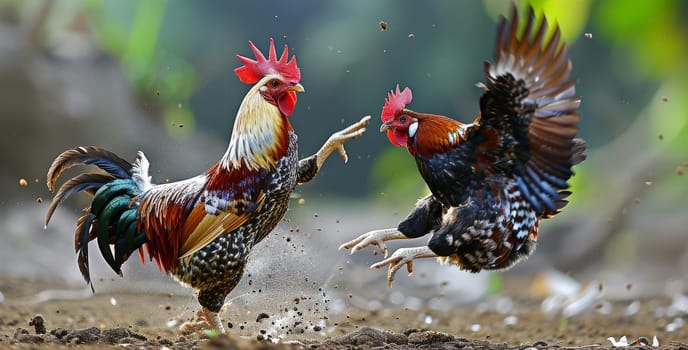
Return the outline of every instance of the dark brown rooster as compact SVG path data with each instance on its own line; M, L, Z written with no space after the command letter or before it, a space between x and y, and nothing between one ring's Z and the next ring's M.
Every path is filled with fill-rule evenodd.
M121 275L121 266L136 249L144 261L144 248L163 271L196 290L203 314L212 329L225 332L218 314L226 297L235 287L241 278L251 249L271 232L286 212L290 195L297 185L311 180L331 153L336 150L347 160L343 144L362 135L370 117L366 117L349 127L332 135L317 153L302 160L298 158L297 137L289 121L296 103L296 92L301 92L300 73L294 56L289 61L287 45L279 59L271 38L268 59L249 41L256 60L236 55L243 65L234 71L242 82L252 85L239 107L227 150L217 163L197 176L186 180L158 185L151 183L148 160L141 151L133 164L111 152L97 147L78 147L64 152L57 157L48 171L47 185L52 192L62 172L77 165L95 165L103 171L79 174L63 184L53 199L46 218L46 227L57 206L73 194L83 191L93 196L91 205L78 220L75 236L75 246L80 270L87 282L91 283L89 267L89 242L95 240L102 256L113 270Z
M391 91L383 107L381 133L386 131L392 144L405 147L415 159L419 172L431 191L430 195L418 201L413 211L396 228L372 231L340 246L353 252L375 244L387 258L386 240L417 238L431 233L427 246L399 249L390 257L371 266L378 268L389 264L388 279L390 287L395 274L404 264L411 274L413 259L436 258L441 262L449 262L471 272L508 268L532 254L536 246L540 220L556 215L566 204L569 194L567 181L573 174L572 167L584 159L585 142L577 138L580 100L575 94L575 82L568 79L572 67L567 55L566 45L560 44L560 32L558 27L550 38L546 40L547 24L545 19L538 25L532 7L528 12L522 34L518 35L521 25L515 8L510 25L504 18L498 28L495 63L485 63L486 82L478 85L485 91L479 101L480 115L469 125L441 115L415 112L405 107L412 101L411 89Z

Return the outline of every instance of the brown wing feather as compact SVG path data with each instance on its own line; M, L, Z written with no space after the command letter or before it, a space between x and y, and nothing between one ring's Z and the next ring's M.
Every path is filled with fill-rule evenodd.
M180 258L188 257L224 233L231 233L241 226L252 217L252 213L237 215L228 210L219 212L214 215L206 212L206 205L201 197L207 181L206 175L181 182L161 185L153 188L142 197L138 210L139 220L139 230L144 230L148 239L148 250L150 257L158 262L166 273L176 267ZM262 193L258 199L258 209L262 206L266 196Z
M202 204L192 210L189 224L185 226L184 230L186 238L179 252L179 258L186 258L205 246L224 233L231 233L247 222L253 215L249 213L237 215L229 211L223 212L217 215L206 214ZM259 200L259 208L261 207L265 198L263 194Z

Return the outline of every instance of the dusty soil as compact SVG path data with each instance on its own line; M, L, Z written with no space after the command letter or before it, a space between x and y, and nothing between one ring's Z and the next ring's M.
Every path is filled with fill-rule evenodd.
M371 311L349 305L341 312L323 313L318 310L315 319L325 320L319 324L305 321L305 314L313 312L313 308L298 309L298 300L284 309L285 316L293 311L304 318L303 322L293 322L277 328L282 332L272 333L265 330L275 326L275 315L266 315L251 309L232 313L228 337L180 333L180 324L191 319L198 307L189 295L124 293L98 293L94 297L54 293L48 300L37 301L38 292L57 287L55 281L32 281L0 276L0 290L5 291L0 306L0 348L19 349L55 349L73 348L92 349L132 347L139 349L227 348L232 349L367 349L371 348L388 349L523 349L531 347L542 349L573 348L611 348L608 337L628 336L629 341L645 336L651 343L653 335L658 337L662 348L688 348L686 331L667 332L668 317L655 317L656 308L669 303L659 299L641 301L640 310L631 316L623 316L626 302L617 301L616 311L605 315L599 312L590 312L571 319L545 315L540 311L539 300L512 298L514 306L508 314L478 308L473 305L442 311L426 309L414 310L403 307L383 307ZM517 282L512 282L516 293L520 288ZM280 339L276 344L266 339Z

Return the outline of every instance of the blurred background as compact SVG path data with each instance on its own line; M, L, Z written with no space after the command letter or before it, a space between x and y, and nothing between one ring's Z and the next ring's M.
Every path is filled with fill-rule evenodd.
M415 110L445 114L468 123L477 115L480 90L473 85L483 79L483 61L492 58L497 23L501 14L509 15L509 1L270 1L0 0L0 158L0 275L53 280L70 286L83 287L72 251L73 222L88 199L80 195L58 211L48 231L42 230L49 197L44 176L53 158L68 147L97 144L132 160L137 150L145 151L152 164L153 182L183 179L205 170L222 155L228 141L236 109L248 88L234 76L235 54L249 55L248 39L265 52L272 37L278 47L286 43L298 59L305 89L290 120L299 135L301 155L313 154L331 133L369 113L374 118L365 137L348 144L349 164L333 156L316 179L298 190L284 224L252 255L252 277L271 272L272 280L261 281L267 291L270 284L304 290L304 282L290 277L307 274L316 286L340 286L339 292L363 296L395 293L397 302L408 295L424 302L440 295L443 303L461 303L505 288L504 276L523 276L534 281L555 271L571 273L577 281L603 280L609 297L622 293L629 282L638 295L662 293L668 280L683 286L688 267L688 113L688 3L680 0L531 1L537 12L559 23L568 46L578 93L582 98L580 134L589 144L588 159L576 168L569 205L557 218L543 222L535 255L509 272L473 275L429 261L419 263L413 279L400 272L394 290L387 290L384 271L371 271L366 267L381 258L369 249L349 258L348 251L336 251L339 244L372 229L394 227L427 191L405 149L394 148L377 130L385 94L397 84L413 88ZM114 274L103 267L94 273L107 279L96 283L96 289L136 288L149 292L178 288L152 266L131 261L124 279L109 283ZM422 240L402 244L423 244Z

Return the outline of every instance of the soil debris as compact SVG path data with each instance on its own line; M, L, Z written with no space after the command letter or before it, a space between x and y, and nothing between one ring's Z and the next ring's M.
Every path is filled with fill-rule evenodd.
M268 319L270 317L267 313L263 312L262 312L260 313L259 313L256 319L256 322L259 323L263 321L264 319Z
M36 334L43 334L47 333L46 326L45 328L44 321L45 321L42 315L41 314L37 314L31 320L30 319L29 326L33 326Z
M18 328L15 332L13 337L17 342L31 344L43 343L44 341L43 337L39 335L31 335L28 331L28 330L22 328Z
M387 22L383 20L382 19L379 23L379 26L381 31L385 31L387 28Z
M349 334L323 342L320 346L316 346L315 349L331 349L347 345L371 347L383 347L390 344L404 345L408 343L408 337L405 335L369 327L363 327Z
M138 343L142 341L146 341L148 339L146 337L127 328L114 328L112 329L106 329L102 331L102 338L105 343L112 344L133 344Z
M133 345L144 348L159 348L162 346L173 346L176 348L181 348L185 346L195 346L200 340L193 340L189 342L185 338L181 337L175 342L160 337L156 340L149 340L145 336L127 328L107 328L103 330L96 327L72 330L61 328L57 328L47 332L43 324L44 320L42 316L36 315L31 321L32 325L36 328L36 335L31 334L27 329L21 328L17 328L12 338L11 345L26 344L45 344L49 349L56 345L71 346L96 345Z
M612 302L601 300L596 302L606 310L592 308L583 315L558 322L552 315L540 312L542 300L523 296L515 299L516 305L508 315L470 305L444 310L427 309L405 310L397 306L371 310L349 307L327 314L310 305L308 295L294 295L278 310L261 309L249 313L237 302L225 314L228 335L209 335L196 332L205 325L184 335L178 327L178 323L194 320L195 309L187 310L183 313L162 311L160 299L173 310L188 308L189 297L172 296L168 294L123 294L97 295L88 301L54 300L34 305L15 303L16 297L32 293L40 282L0 278L0 288L13 287L2 291L7 294L6 301L0 304L0 349L65 349L78 348L86 350L131 348L144 350L177 349L330 349L334 350L375 349L403 350L412 349L552 349L593 348L593 344L611 349L607 338L612 335L644 336L657 336L663 346L686 343L682 313L672 316L657 314L657 310L668 310L673 301L660 296L650 300ZM354 291L347 291L334 296L339 304L362 297ZM509 296L526 289L518 280L511 280ZM504 320L512 315L518 317L518 323L510 325ZM42 324L37 315L41 315L46 332L36 331L36 326ZM113 297L118 300L118 306L113 308L108 300ZM589 288L596 292L601 284L592 283ZM628 287L631 281L625 281L620 287ZM432 317L432 323L428 324L425 317ZM320 286L319 293L325 293L326 289ZM259 317L263 322L253 323ZM170 317L177 320L170 324Z

